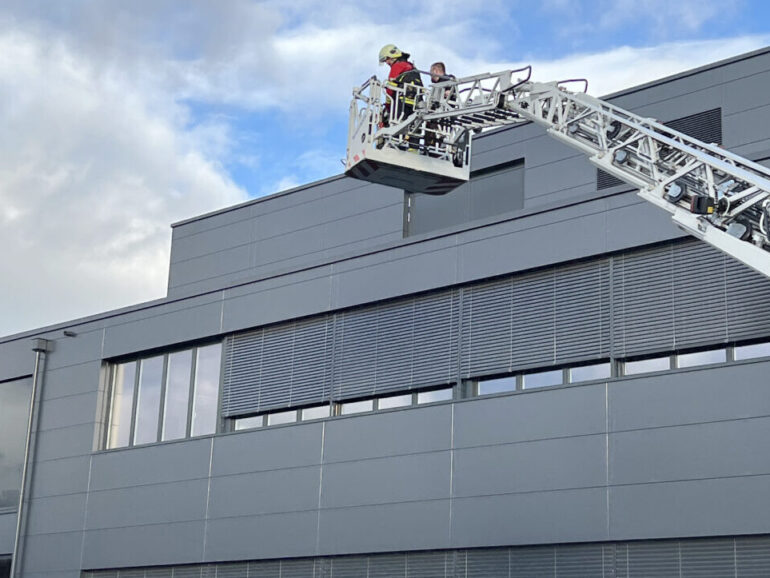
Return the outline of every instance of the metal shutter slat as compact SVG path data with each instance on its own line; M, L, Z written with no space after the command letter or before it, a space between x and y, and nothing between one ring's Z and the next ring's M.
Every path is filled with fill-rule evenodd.
M407 578L445 578L446 574L447 560L447 554L443 551L439 552L422 552L408 553L406 557L407 574Z
M603 572L603 550L601 544L587 544L583 545L563 545L556 548L555 557L555 575L559 578L583 578L586 576L602 576Z
M392 578L396 576L406 576L406 554L396 554L394 555L383 555L371 556L369 559L369 578Z
M516 577L521 576L529 578L554 578L555 574L555 556L554 547L545 546L541 547L522 547L512 548L510 552L511 575Z
M646 577L653 578L667 578L671 576L679 576L679 546L677 541L656 542L631 542L627 544L627 552L628 578L635 578Z
M499 549L478 549L468 550L466 554L466 567L467 573L457 573L468 578L509 578L509 554L508 549Z
M680 545L681 551L682 578L721 578L725 576L735 576L734 539L707 539L688 541L682 541Z

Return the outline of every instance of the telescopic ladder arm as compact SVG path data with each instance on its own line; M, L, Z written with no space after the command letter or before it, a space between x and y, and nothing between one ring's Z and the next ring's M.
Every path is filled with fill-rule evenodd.
M545 127L549 135L587 154L591 162L604 171L639 189L638 196L672 214L673 221L682 229L730 255L770 278L770 170L714 145L704 143L650 119L646 119L583 93L566 90L578 81L543 83L529 82L530 67L445 81L419 90L417 107L407 115L394 115L387 127L380 124L385 103L380 82L375 77L354 92L348 146L347 175L428 193L445 193L469 178L471 134L481 129L530 121ZM524 79L514 79L515 74L526 74ZM421 190L408 186L420 182Z
M639 196L672 214L673 221L687 232L736 258L770 278L770 170L714 145L704 143L649 119L645 119L583 93L566 92L562 83L526 83L507 98L505 107L546 128L549 135L585 153L593 164L622 180L639 188Z

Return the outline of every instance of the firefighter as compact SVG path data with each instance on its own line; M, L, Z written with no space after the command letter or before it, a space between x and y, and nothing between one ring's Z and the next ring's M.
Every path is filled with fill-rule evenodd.
M392 44L387 44L380 49L379 56L379 62L388 64L390 68L387 85L391 86L392 88L386 88L390 118L395 121L400 120L413 113L418 91L415 87L423 87L419 72L409 60L409 54L402 51ZM402 88L405 90L394 91L393 88Z

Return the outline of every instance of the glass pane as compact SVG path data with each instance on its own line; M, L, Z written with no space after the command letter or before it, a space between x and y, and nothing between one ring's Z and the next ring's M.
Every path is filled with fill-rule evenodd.
M290 411L270 413L267 417L267 421L268 425L275 425L288 423L292 423L297 421L297 410L290 410Z
M319 406L301 409L301 418L304 422L304 420L309 420L318 419L330 416L330 405L322 405L324 406Z
M523 375L523 388L527 389L558 385L563 384L563 371L561 369L542 372L532 373Z
M140 360L140 376L134 436L134 444L143 444L157 441L158 433L158 423L160 408L160 398L163 367L163 356Z
M187 435L187 421L189 401L191 368L192 360L192 350L186 350L169 355L167 374L167 380L164 403L164 411L162 439L167 440L183 438Z
M217 343L213 345L197 348L197 360L193 399L193 409L191 435L194 436L210 434L216 432L221 360L221 344Z
M735 347L734 354L736 360L750 359L760 357L770 356L770 342L768 342Z
M18 504L21 484L21 476L28 420L31 386L31 379L24 379L0 383L0 508L16 508Z
M404 394L406 395L391 396L378 399L378 409L388 409L400 407L408 406L412 404L412 394Z
M130 441L130 431L137 362L114 365L113 376L111 410L107 447L114 448L128 446Z
M571 368L569 371L570 375L570 382L574 383L592 380L603 379L609 378L611 375L611 366L609 362L604 363Z
M722 363L726 362L726 349L718 349L716 350L710 350L678 355L677 360L678 367L683 368L716 363Z
M666 357L651 358L634 361L626 361L624 365L624 374L627 375L658 371L662 371L670 369L670 359L667 355Z
M354 402L350 402L341 404L341 413L344 415L353 414L362 412L373 411L373 400L369 399L370 400L366 400Z
M451 400L453 392L452 388L438 390L419 392L417 398L417 403L419 404L428 403Z
M249 417L236 419L234 429L237 431L247 429L257 428L262 426L264 421L264 416L262 415Z
M516 391L516 375L502 378L485 380L478 383L478 391L479 395L485 395L505 392Z

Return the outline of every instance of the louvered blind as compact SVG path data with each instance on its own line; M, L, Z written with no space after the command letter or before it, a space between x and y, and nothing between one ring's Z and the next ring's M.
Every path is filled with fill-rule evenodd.
M613 265L613 355L619 358L653 352L662 352L699 346L767 336L770 331L770 281L729 257L695 239L616 256Z
M391 578L397 576L406 576L406 554L395 554L393 555L387 555L373 556L369 558L369 569L368 578Z
M411 552L407 554L407 571L406 576L410 578L444 578L447 574L447 552L443 551L435 552Z
M368 568L368 560L364 557L351 556L332 559L331 564L331 575L335 578L359 578L367 576Z
M335 324L334 373L334 396L336 401L452 382L456 374L458 319L457 291L450 290L434 294L410 298L363 309L347 311L337 315Z
M583 578L587 576L605 578L707 578L767 576L770 565L770 536L654 540L584 544L565 544L528 547L508 547L308 558L276 561L260 561L82 572L85 578L145 578L158 577L207 578L239 576L253 578L462 578L507 578L513 576L531 578Z
M512 337L513 279L506 279L464 288L462 298L461 329L462 333L461 372L464 377L507 371L510 365Z
M613 270L613 354L618 357L649 352L666 351L670 350L673 344L673 246L667 246L621 255L615 258Z
M527 367L602 357L609 355L609 268L607 260L601 260L548 270L463 288L461 334L461 375L465 378L510 371Z
M661 578L675 576L679 576L679 544L675 541L667 541L653 542L632 542L624 546L626 555L625 565L620 566L628 570L622 575L629 577L643 576L653 578Z
M725 258L725 264L726 268L725 277L727 309L727 332L730 340L735 341L760 337L767 337L770 332L770 280L752 269L732 258Z
M463 565L459 567L467 571L465 573L461 572L458 574L467 578L509 577L509 553L507 549L496 548L494 549L476 549L467 551L466 557Z
M735 564L734 541L730 539L705 539L694 541L685 541L681 543L681 564L684 571L683 576L690 578L722 578L726 576L735 576Z
M603 548L602 544L584 544L579 545L565 545L555 549L555 575L561 578L584 578L587 576L603 576L604 563Z
M716 108L663 123L672 129L697 139L708 144L713 143L722 144L722 131L721 108ZM597 189L601 190L623 184L622 180L604 171L597 169Z
M770 567L770 536L759 536L755 537L747 537L737 540L735 552L737 576L762 576L762 573L766 573Z
M620 358L765 337L770 334L770 281L703 243L691 240L673 242L655 247L476 284L264 328L230 337L226 347L222 408L224 417L229 417L329 401L339 401L455 382L459 377L470 378L614 356Z
M231 337L228 341L226 348L222 404L222 416L227 417L285 407L317 403L329 400L331 377L330 373L332 348L331 317L324 316L264 328Z

